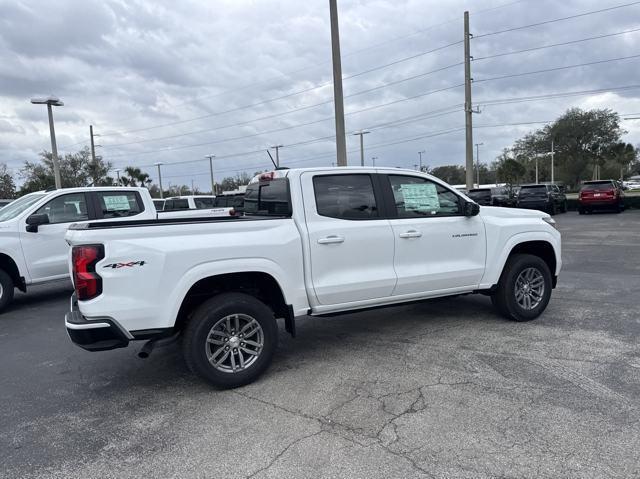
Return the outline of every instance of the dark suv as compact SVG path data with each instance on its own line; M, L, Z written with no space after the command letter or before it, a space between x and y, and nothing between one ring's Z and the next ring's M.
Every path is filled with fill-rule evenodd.
M518 208L534 209L545 211L552 215L559 211L563 212L567 212L567 203L566 196L558 186L554 184L532 184L530 185L522 185L518 194L517 205Z
M506 187L491 187L489 188L477 188L469 190L467 194L473 200L480 205L489 206L498 206L507 207L514 206L516 201L516 197L512 189L511 191Z
M596 181L585 181L579 192L579 203L578 210L580 215L586 212L591 212L595 209L604 208L611 209L619 213L623 211L624 207L624 194L620 185L616 180L598 180Z

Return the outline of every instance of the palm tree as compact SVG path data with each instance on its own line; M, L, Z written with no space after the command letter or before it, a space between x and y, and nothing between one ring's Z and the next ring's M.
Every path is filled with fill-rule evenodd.
M122 176L121 179L122 183L126 186L144 186L148 187L152 182L152 181L148 173L142 172L140 168L129 166L125 168L125 172L127 176Z

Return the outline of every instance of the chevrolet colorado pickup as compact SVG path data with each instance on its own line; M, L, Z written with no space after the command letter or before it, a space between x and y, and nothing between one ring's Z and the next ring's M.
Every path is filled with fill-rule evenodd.
M133 340L147 340L141 351L146 357L156 342L168 342L181 337L184 359L191 370L217 387L236 387L253 381L269 366L279 338L276 318L283 318L286 331L295 336L296 318L307 315L323 316L438 297L474 293L488 294L499 313L515 321L526 321L538 317L547 306L561 267L561 237L548 213L480 206L435 177L402 169L345 167L279 170L260 175L246 188L244 217L107 222L72 225L65 236L72 248L69 265L76 290L64 322L72 342L93 352L126 346Z

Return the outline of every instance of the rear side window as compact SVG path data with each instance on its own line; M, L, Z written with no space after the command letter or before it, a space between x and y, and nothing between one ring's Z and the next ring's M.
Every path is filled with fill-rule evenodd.
M379 217L378 209L375 198L371 176L363 174L346 174L339 175L315 176L313 180L317 211L319 215L340 219L353 220L371 219Z
M137 193L133 191L121 192L123 191L115 191L113 192L96 192L98 203L98 207L101 209L103 218L108 219L132 216L139 214L144 210L141 199Z
M291 208L289 186L287 178L274 179L276 180L258 182L248 185L244 199L244 211L246 215L277 216L291 216Z
M200 209L213 208L214 206L214 199L213 197L209 198L205 197L206 198L194 198L195 208Z
M164 210L189 209L188 199L168 199L167 201L166 199Z

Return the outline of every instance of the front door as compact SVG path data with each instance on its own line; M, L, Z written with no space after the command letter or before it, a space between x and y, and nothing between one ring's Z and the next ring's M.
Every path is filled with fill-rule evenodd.
M395 268L398 278L397 285L393 294L398 295L418 293L427 293L458 288L476 287L481 280L485 267L486 245L485 230L483 222L479 216L465 217L462 213L463 198L442 185L420 176L398 175L388 175L388 184L392 191L395 205L395 218L390 220L395 238Z
M28 270L33 281L39 281L68 275L68 257L69 247L64 238L67 230L71 223L88 220L87 205L85 193L70 193L58 196L46 203L35 212L35 214L47 214L49 218L49 224L40 225L36 233L26 232L26 223L21 224L21 241Z
M374 176L365 173L351 174L324 174L309 172L302 175L301 187L304 198L312 283L318 303L322 305L330 305L390 297L397 281L393 266L394 244L393 233L388 219L382 219L379 207L381 203L380 196L374 189Z

